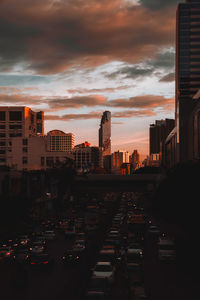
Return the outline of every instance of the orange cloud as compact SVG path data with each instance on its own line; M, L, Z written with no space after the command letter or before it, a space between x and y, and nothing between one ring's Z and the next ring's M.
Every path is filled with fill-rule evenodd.
M61 72L73 66L85 67L98 65L115 60L135 63L154 56L159 48L174 45L175 27L175 11L171 7L167 8L164 13L146 8L142 6L129 6L125 0L80 0L56 1L45 0L41 1L37 0L7 0L0 3L0 17L1 37L2 42L0 50L0 56L2 57L1 70L7 70L17 63L24 61L29 62L29 69L41 74L49 74Z

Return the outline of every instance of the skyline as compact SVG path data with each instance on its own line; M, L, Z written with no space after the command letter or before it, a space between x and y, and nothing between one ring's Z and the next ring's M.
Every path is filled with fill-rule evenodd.
M105 1L85 0L53 1L47 0L34 2L21 0L0 1L0 13L2 28L0 54L0 105L25 105L33 109L43 110L45 114L45 132L56 129L75 133L75 145L87 140L93 145L98 145L98 132L101 115L106 109L112 112L112 152L121 149L131 152L136 148L143 157L149 153L149 126L157 119L174 118L175 105L174 101L175 19L177 3L184 1L170 1L166 3L156 0L127 1L123 0Z

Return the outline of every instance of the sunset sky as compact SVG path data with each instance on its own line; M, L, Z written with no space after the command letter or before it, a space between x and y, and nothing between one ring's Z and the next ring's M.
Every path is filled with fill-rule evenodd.
M98 145L98 131L102 112L109 109L112 114L112 151L123 149L131 152L136 148L142 156L148 155L149 125L157 119L174 118L174 100L175 86L174 82L175 38L175 17L178 0L30 0L0 0L0 105L9 105L28 106L35 110L45 110L45 132L56 129L75 133L75 145L86 140L93 145Z

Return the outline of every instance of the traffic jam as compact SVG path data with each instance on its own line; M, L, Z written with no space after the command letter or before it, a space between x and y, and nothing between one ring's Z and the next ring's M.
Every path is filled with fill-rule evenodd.
M77 200L75 195L71 197L72 201L61 217L55 217L37 222L34 229L29 232L23 232L20 236L2 241L0 248L0 262L4 275L4 291L9 299L17 295L22 299L30 299L34 298L41 299L45 296L52 300L55 294L68 297L65 299L79 299L83 300L96 299L151 299L151 287L145 283L145 268L146 234L151 235L156 242L156 256L159 261L170 263L176 260L174 241L162 233L156 225L150 220L140 202L140 195L133 193L109 193L102 195L87 195ZM46 290L44 295L43 289Z

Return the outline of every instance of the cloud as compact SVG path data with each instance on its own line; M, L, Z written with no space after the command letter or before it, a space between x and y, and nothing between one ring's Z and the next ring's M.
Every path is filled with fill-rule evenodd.
M125 0L80 0L56 1L45 0L41 1L37 0L7 0L0 3L0 28L1 39L0 43L1 71L7 71L11 69L19 63L26 63L26 69L39 74L53 74L62 72L68 68L74 67L78 68L96 66L115 60L134 63L138 63L149 57L154 57L158 49L163 47L170 46L174 43L175 32L174 28L175 24L175 10L168 8L164 15L157 11L148 10L142 6L134 6L130 7Z
M125 78L130 78L135 79L141 77L150 76L153 72L154 70L151 68L142 68L138 66L127 66L122 68L118 71L112 73L108 75L107 76L107 77L112 79L117 77L118 76L122 75Z
M141 114L146 115L147 112L144 112L144 109L152 110L161 109L169 110L174 108L174 98L166 98L162 96L152 95L144 95L121 99L108 100L107 98L102 95L75 96L73 97L49 97L33 96L25 94L16 94L16 93L8 95L9 94L1 92L0 95L0 103L4 104L19 105L34 106L46 105L45 112L51 112L60 111L68 109L79 109L85 107L89 108L93 107L124 108L136 109L129 113L137 114ZM114 117L121 115L117 112ZM142 112L138 112L139 109Z
M110 88L105 88L89 89L68 89L67 92L71 94L78 94L95 93L112 93L118 90L122 90L127 89L131 87L133 87L133 85L129 86L125 85L126 86L122 86Z
M104 96L100 95L91 95L87 96L79 96L81 97L76 96L69 98L65 97L67 98L62 97L53 99L54 100L46 100L46 102L49 105L50 109L57 110L61 110L69 108L78 108L86 106L87 107L102 106L106 105L107 101L107 100Z
M172 70L174 69L175 55L174 51L173 49L169 49L157 54L154 59L149 59L143 62L142 64L138 65L131 65L133 66L128 65L124 67L120 67L119 70L109 74L105 76L112 79L113 79L119 76L121 76L124 78L128 78L137 79L143 77L147 77L158 72L159 70L163 70L167 71Z
M174 99L172 98L166 98L162 96L150 95L142 95L144 96L139 96L133 97L126 99L118 99L109 101L109 103L108 105L112 107L118 108L122 107L123 108L131 108L142 109L146 108L150 109L163 108L165 107L166 109L171 107L174 106Z
M100 119L102 114L102 112L89 112L91 113L83 114L66 114L61 116L57 115L45 115L45 120L52 120L66 121L81 120L96 119Z
M65 114L61 116L59 115L45 115L45 120L58 121L64 121L81 120L96 119L100 119L102 115L103 111L99 112L92 112L84 114ZM150 116L154 116L157 114L156 113L150 110L135 110L129 111L131 110L127 110L123 111L117 112L112 113L112 119L115 118L126 118ZM118 123L113 123L116 124L123 124L120 122L116 122Z
M169 73L167 74L160 79L159 81L162 82L173 82L175 79L175 73Z
M174 6L181 2L181 0L166 0L168 1L164 0L141 0L139 1L141 5L150 9L155 9L157 10L165 8L170 6ZM183 3L184 0L182 0Z
M29 75L20 75L4 74L0 74L0 86L17 86L21 85L25 86L26 85L32 85L46 83L50 83L51 81L51 80L50 76Z

